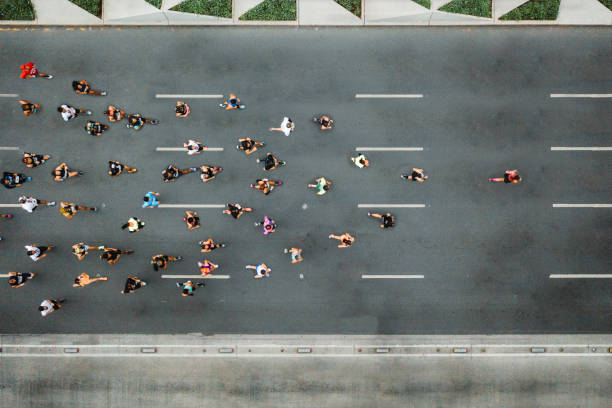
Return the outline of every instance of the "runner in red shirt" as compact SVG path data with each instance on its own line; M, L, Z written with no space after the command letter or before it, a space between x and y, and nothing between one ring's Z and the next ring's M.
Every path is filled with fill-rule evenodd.
M27 64L21 65L20 69L21 67L22 72L20 76L22 79L39 77L43 77L49 79L53 78L53 76L39 72L36 66L33 62L28 62Z

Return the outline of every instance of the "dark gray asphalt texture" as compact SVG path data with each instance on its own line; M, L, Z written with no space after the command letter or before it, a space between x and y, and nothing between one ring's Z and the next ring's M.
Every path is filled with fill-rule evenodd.
M1 146L19 146L19 151L0 151L1 171L21 171L34 179L20 188L0 191L0 203L16 203L20 194L101 207L100 213L80 213L68 221L54 208L40 208L33 214L13 208L14 219L0 219L0 273L33 271L39 275L21 289L11 289L5 281L0 287L0 332L5 333L456 333L609 333L612 329L612 284L610 280L550 280L550 273L609 273L612 269L612 209L552 209L552 203L611 203L611 152L550 152L550 146L610 146L612 124L610 99L549 99L550 93L608 93L612 91L610 29L443 28L423 29L153 28L1 32L0 93L14 93L43 105L41 114L25 118L15 98L0 98ZM161 279L148 262L155 253L184 256L183 262L170 264L166 274L198 274L196 262L202 259L197 242L210 237L230 244L207 256L221 267L213 273L232 275L230 280L211 280L192 298L181 297L174 281ZM91 109L100 121L107 103L162 120L137 133L116 122L98 139L84 132L85 117L64 123L55 109L61 102ZM163 203L224 203L236 200L256 209L237 221L215 209L200 209L202 229L187 232L182 209L141 209L141 197L148 191L159 191ZM248 136L261 140L288 165L269 175L285 183L268 196L247 187L264 173L252 157L235 151L236 138ZM155 100L154 94L224 94L235 91L247 106L246 111L221 111L216 100L187 100L193 112L187 119L174 118L174 100ZM394 209L398 224L391 230L381 230L357 203L426 203L426 209ZM82 241L137 251L109 266L92 254L80 262L69 252L72 244ZM171 183L162 183L160 173L170 162L184 168L209 163L225 168L216 180L204 185L194 173ZM369 153L371 169L358 169L348 161L356 146L423 146L424 152ZM155 152L157 146L179 146L190 137L226 151L189 156L182 152ZM355 93L423 93L422 100L356 100ZM87 79L94 88L108 89L108 97L75 96L70 86L72 79ZM61 183L51 181L50 170L63 161L87 174ZM19 80L19 65L31 60L55 79ZM52 160L39 168L26 170L19 160L23 151L52 154ZM58 248L36 264L25 255L24 244L53 244ZM138 167L139 172L111 179L106 173L109 158ZM37 310L40 300L67 297L65 308L43 319ZM492 184L486 180L516 167L525 180L519 185ZM70 285L81 272L108 275L110 280L77 289ZM424 274L423 280L361 280L361 274ZM318 132L310 118L326 111L337 121L332 132ZM319 197L305 185L321 175L335 182L329 193ZM431 176L425 184L407 183L398 174L420 166ZM127 275L137 275L150 284L130 295L120 295ZM257 280L243 266L264 261L273 269L270 278ZM267 214L280 224L276 233L266 237L253 224ZM353 247L339 250L327 234L349 232L357 238ZM279 124L285 114L297 123L291 137L266 130ZM119 227L132 215L146 221L145 229L130 235ZM282 249L291 245L303 248L304 262L293 266Z

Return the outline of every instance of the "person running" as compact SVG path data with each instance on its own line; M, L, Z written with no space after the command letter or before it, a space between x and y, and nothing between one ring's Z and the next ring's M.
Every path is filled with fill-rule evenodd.
M78 117L79 114L91 115L93 113L89 110L81 109L71 106L63 104L56 109L60 114L62 118L66 122L74 118Z
M25 176L24 174L18 173L4 172L3 175L2 182L1 180L3 186L8 189L19 187L24 183L28 181L31 181L31 177Z
M114 248L104 248L102 254L100 254L100 259L107 261L110 264L115 264L118 260L121 255L126 254L131 254L135 252L132 250L121 250Z
M41 109L41 105L37 104L35 104L27 100L19 100L22 110L25 116L29 116L34 113L38 113Z
M317 190L316 194L319 195L324 195L329 189L332 184L333 183L329 180L325 179L324 177L320 177L320 178L315 179L315 184L310 183L306 186L309 188L314 188Z
M256 226L262 226L264 235L267 235L273 232L275 232L276 226L276 224L274 220L266 216L265 215L263 220L254 224Z
M12 216L11 214L0 214L0 218L5 218L9 219L13 217Z
M337 235L331 234L329 235L329 239L336 239L340 241L338 248L347 248L352 245L355 239L356 238L352 237L349 233L345 233L341 235Z
M222 248L226 247L226 244L222 243L215 243L212 238L209 238L205 241L200 241L199 244L201 248L201 252L204 253L212 252L214 250L218 248Z
M70 219L79 211L84 210L82 211L87 211L96 212L98 208L94 207L89 207L77 205L73 203L65 202L61 201L60 204L59 212L67 218Z
M260 263L262 264L254 265L246 265L245 269L249 270L250 269L254 270L255 272L253 277L256 279L265 278L263 277L268 277L271 271L271 268L267 267L268 266L264 263Z
M39 77L48 79L52 79L53 77L52 75L46 74L39 72L34 62L27 62L29 63L19 66L22 71L20 75L20 78L24 79L31 78L35 78Z
M108 174L113 177L115 177L122 173L125 169L128 173L133 173L137 172L137 169L121 163L117 161L109 160L108 163L109 169Z
M328 130L332 129L332 125L334 122L330 117L326 115L322 115L319 117L314 117L313 119L316 123L320 124L320 129L323 130Z
M143 201L142 208L156 208L159 206L159 202L157 198L158 196L159 198L159 193L153 192L149 191L151 192L147 192L143 198Z
M206 165L204 165L200 167L201 172L200 177L202 182L207 182L212 180L215 179L216 175L222 171L223 169L222 167L218 167Z
M503 178L489 178L490 183L491 182L500 182L516 184L523 180L522 179L518 172L518 170L514 169L516 170L506 170Z
M27 245L23 247L26 249L26 255L30 257L35 262L47 256L47 252L53 249L55 246L44 246L38 245L32 244L34 245Z
M219 267L219 265L215 264L210 261L206 259L202 262L198 262L198 266L200 270L201 276L206 276L213 272L213 271Z
M263 162L264 166L263 170L267 171L271 171L275 169L275 168L279 166L283 166L287 163L284 161L278 160L272 153L268 152L266 156L263 158L259 158L256 160L258 164L259 163Z
M364 154L357 152L357 156L355 157L351 157L351 161L359 168L369 167L370 166L370 162L369 161Z
M190 108L189 107L185 102L181 101L177 101L175 111L176 117L183 118L187 117L188 116L190 112Z
M285 134L285 136L289 136L291 132L295 131L295 125L291 119L285 116L279 128L269 128L270 131L279 131Z
M380 219L382 222L380 226L382 228L390 228L394 226L395 220L391 213L387 212L386 214L381 214L369 212L368 211L367 215L374 218Z
M186 281L188 282L176 282L176 286L180 288L182 287L182 291L181 295L184 296L193 296L195 291L200 287L204 287L206 283L195 283L191 281Z
M82 273L76 278L75 278L74 282L73 287L84 287L97 281L107 281L109 277L100 277L92 278L86 273Z
M107 91L97 91L92 89L89 85L86 80L82 80L80 81L73 81L72 84L73 89L77 94L84 95L92 94L93 95L105 96L107 95Z
M78 260L82 260L88 253L89 250L104 250L105 248L104 246L94 245L88 245L81 242L81 243L74 244L72 247L72 253L76 256Z
M240 204L236 203L228 203L226 204L228 208L229 209L223 210L223 214L228 214L237 219L244 213L242 212L252 212L253 210L252 208L246 207L243 208Z
M88 121L84 128L89 135L94 136L101 136L102 133L108 129L108 125L102 124L98 121Z
M188 230L193 230L199 228L200 228L200 218L197 212L195 211L189 211L189 210L185 212L185 216L183 217L183 221L186 223Z
M24 152L22 162L29 168L33 168L38 166L44 163L52 157L49 155L41 155L34 153L32 153Z
M190 139L188 142L184 142L183 147L187 149L187 154L190 155L198 154L209 149L206 146L199 142Z
M54 179L54 181L59 182L65 181L66 179L85 174L82 172L77 170L73 170L68 167L67 163L64 162L57 166L51 173Z
M165 270L169 261L177 261L182 260L182 256L170 256L162 254L158 254L153 256L152 257L151 264L152 264L155 271L158 271L160 267L161 268Z
M136 277L127 276L129 277L126 280L124 290L121 291L122 294L128 294L132 293L136 290L146 285L146 282L145 282L140 279Z
M265 178L263 179L258 179L256 180L256 184L250 184L250 187L258 190L263 192L266 196L267 195L278 185L278 186L282 185L282 181L279 180L277 181Z
M302 249L294 247L293 247L289 249L285 248L284 251L285 254L289 253L291 258L291 263L293 264L298 263L303 261L303 258L301 254L302 253Z
M125 116L125 111L124 111L119 108L112 105L107 106L107 110L102 113L107 116L108 120L111 122L116 122L122 120Z
M39 204L49 206L56 206L54 201L49 202L44 200L40 200L32 197L21 196L18 201L18 203L21 207L23 209L29 213L31 213L35 211Z
M130 217L127 223L123 224L121 228L124 229L128 229L129 233L139 232L145 225L145 223L139 219L134 217Z
M240 150L244 151L246 155L249 155L254 152L258 150L258 147L262 147L266 144L263 142L256 141L248 137L246 138L239 138L238 140L239 144L236 146L238 150Z
M13 288L18 288L24 286L28 281L36 276L36 274L32 273L12 272L8 272L8 281L9 285Z
M57 299L59 300L51 299L44 299L41 303L38 309L43 317L45 317L49 314L61 308L63 304L64 302L65 304L65 299Z
M428 178L429 177L424 174L423 169L416 168L412 168L412 172L410 175L406 174L401 174L402 178L421 183L428 179Z
M178 168L172 164L169 164L166 169L162 171L162 182L172 182L176 180L181 176L198 170L194 167L182 170Z
M136 113L134 114L129 114L127 117L127 121L126 128L132 128L137 131L141 130L145 124L158 124L160 120L144 118L140 114Z
M241 109L240 99L234 94L230 93L227 101L219 105L221 107L227 110Z

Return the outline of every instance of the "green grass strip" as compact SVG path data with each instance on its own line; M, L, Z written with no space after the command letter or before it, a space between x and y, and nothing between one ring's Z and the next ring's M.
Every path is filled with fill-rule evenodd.
M411 0L418 4L428 9L432 8L431 7L431 3L430 0Z
M0 20L35 20L35 12L30 0L0 0Z
M597 0L605 6L610 10L612 11L612 0Z
M170 10L175 11L207 15L226 18L232 18L232 0L188 0L177 5Z
M272 21L285 21L296 20L297 16L296 9L296 4L295 0L266 0L248 11L239 18L241 20Z
M491 8L492 10L491 0L453 0L453 1L445 5L439 9L441 11L453 13L470 15L480 17L491 17Z
M361 0L333 0L337 3L358 17L361 17Z
M100 18L101 16L101 0L70 0L71 2L87 11L92 14Z
M162 1L163 0L144 0L155 7L159 9L161 9Z
M558 15L560 0L532 0L512 10L500 18L500 20L556 20Z

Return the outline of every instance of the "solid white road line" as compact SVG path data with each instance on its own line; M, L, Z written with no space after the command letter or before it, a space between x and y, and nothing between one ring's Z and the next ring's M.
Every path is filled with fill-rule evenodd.
M4 97L9 98L16 97L20 96L17 94L0 94L0 97Z
M222 98L223 96L224 95L216 94L157 94L154 96L158 99L175 99L180 98L187 99L185 98L200 99L213 99Z
M558 204L553 204L553 208L612 208L612 204L568 204L556 203Z
M0 208L15 208L20 207L20 204L0 204Z
M156 151L177 151L186 152L188 148L180 147L158 147L157 146ZM209 147L206 151L224 151L224 148L214 147Z
M427 204L358 204L358 208L425 208Z
M9 276L9 274L0 274L0 278L8 278Z
M612 147L551 147L551 151L612 151Z
M19 150L19 147L0 147L0 150Z
M230 279L230 275L208 275L204 276L198 275L161 275L162 280L163 279Z
M596 278L594 279L601 278L608 278L608 279L612 278L612 274L550 274L549 277L551 279L582 279L589 278L589 279Z
M424 275L369 275L363 274L362 276L361 274L361 279L424 279Z
M355 98L361 99L370 98L409 98L407 99L423 98L424 94L357 94L356 93Z
M612 98L612 94L550 94L550 98Z
M356 146L355 151L424 151L423 147L357 147Z
M209 209L212 208L224 208L227 206L223 204L159 204L158 208L205 208Z

